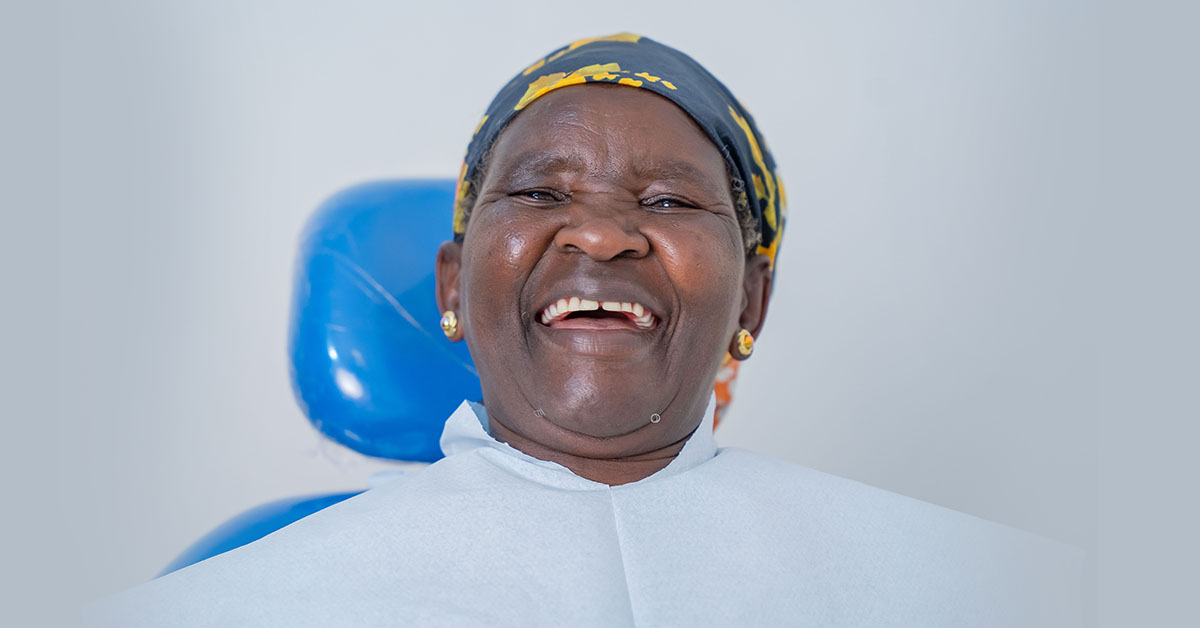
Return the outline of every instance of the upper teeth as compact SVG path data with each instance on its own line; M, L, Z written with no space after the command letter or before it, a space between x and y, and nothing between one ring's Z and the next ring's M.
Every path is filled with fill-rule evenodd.
M655 318L654 314L640 304L635 302L597 301L576 297L561 298L547 306L541 313L541 322L547 325L554 320L560 319L572 312L581 311L592 311L602 309L606 311L627 313L636 325L641 328L648 328L653 327Z

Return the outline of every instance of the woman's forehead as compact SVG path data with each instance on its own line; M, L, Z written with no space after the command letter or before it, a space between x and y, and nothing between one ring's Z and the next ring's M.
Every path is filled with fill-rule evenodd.
M690 116L670 101L647 91L621 86L587 85L558 90L540 99L514 119L496 140L490 161L491 167L510 175L590 171L620 167L638 177L668 178L673 180L704 179L725 175L726 165L718 149Z

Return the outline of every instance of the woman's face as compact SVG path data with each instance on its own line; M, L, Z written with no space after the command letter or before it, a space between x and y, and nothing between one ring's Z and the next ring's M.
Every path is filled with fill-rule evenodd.
M769 268L764 256L746 258L725 164L716 147L684 112L667 100L644 90L615 86L575 86L545 94L514 119L496 141L462 244L446 243L438 257L439 305L456 311L480 376L489 417L526 439L571 455L602 458L640 455L684 439L694 430L707 404L717 369L738 328L758 332L769 290Z

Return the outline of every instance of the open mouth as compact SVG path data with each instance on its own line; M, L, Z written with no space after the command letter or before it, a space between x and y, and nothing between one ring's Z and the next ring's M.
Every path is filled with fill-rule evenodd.
M561 298L547 306L540 314L540 321L543 325L556 329L590 329L595 330L616 329L651 330L658 324L658 318L649 309L635 302L589 300L579 297Z

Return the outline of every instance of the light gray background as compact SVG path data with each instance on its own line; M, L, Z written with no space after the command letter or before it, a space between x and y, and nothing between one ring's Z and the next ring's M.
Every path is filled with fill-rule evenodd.
M194 539L243 509L283 496L364 487L367 475L386 466L321 442L293 402L287 378L286 327L291 267L298 230L314 206L339 187L381 176L455 176L470 132L495 89L537 57L575 38L631 29L683 49L723 79L755 115L777 158L789 191L790 219L767 329L740 379L736 402L717 439L1038 533L1094 552L1097 536L1097 415L1105 408L1094 336L1112 319L1096 316L1106 286L1096 266L1096 231L1120 232L1126 225L1099 219L1103 179L1122 169L1100 159L1103 110L1097 19L1140 17L1079 2L640 2L581 5L555 2L490 3L296 2L67 2L47 22L57 33L57 243L48 265L58 273L56 452L12 469L29 483L49 477L66 507L44 527L46 550L72 557L29 568L26 577L54 579L72 599L95 597L146 580Z

